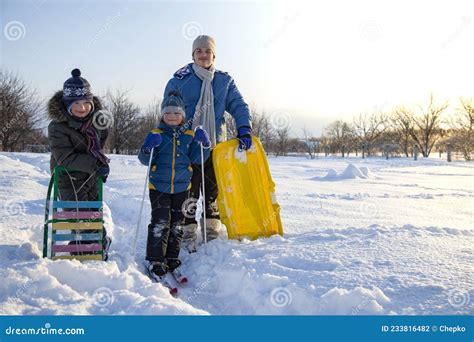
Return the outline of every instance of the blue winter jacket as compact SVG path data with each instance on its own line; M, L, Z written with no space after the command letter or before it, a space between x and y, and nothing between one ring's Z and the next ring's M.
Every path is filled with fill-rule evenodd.
M161 122L158 128L152 131L162 135L162 141L160 145L154 149L149 179L149 188L165 193L179 193L190 189L192 172L191 164L201 164L201 148L199 143L194 140L194 132L191 130L185 130L183 126L173 127ZM141 147L138 157L142 164L148 165L150 159L150 153L145 153ZM204 149L204 161L206 161L210 154L210 149Z
M251 117L247 103L244 100L235 83L233 78L225 72L217 70L216 69L212 83L214 98L214 106L216 121L216 136L217 142L221 142L225 140L225 132L222 132L222 125L225 123L224 114L226 110L235 120L237 129L244 126L251 128ZM202 82L195 73L192 67L192 62L177 71L167 84L164 95L166 96L171 90L178 90L181 94L185 103L186 120L189 121L194 117L195 109L200 97Z

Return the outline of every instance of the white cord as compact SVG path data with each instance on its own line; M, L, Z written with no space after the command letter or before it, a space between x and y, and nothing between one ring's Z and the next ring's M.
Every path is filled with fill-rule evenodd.
M149 177L151 166L153 156L154 148L152 148L150 153L150 157L145 181L142 198L139 214L135 235L132 254L134 260L135 258L136 250L139 233L139 227L141 223L141 219L146 191L149 180Z
M66 172L69 178L73 189L76 202L76 216L77 218L78 216L79 208L78 201L79 203L78 196L78 192L90 178L90 177L83 183L79 189L79 190L76 191L72 176L71 176L69 172L65 167L65 172ZM76 237L80 235L80 234L77 229L76 229L74 233L76 236ZM82 255L82 252L77 252L75 252L80 254L78 255ZM79 240L75 240L75 245L77 245L77 241ZM77 221L79 220L76 218L76 222Z

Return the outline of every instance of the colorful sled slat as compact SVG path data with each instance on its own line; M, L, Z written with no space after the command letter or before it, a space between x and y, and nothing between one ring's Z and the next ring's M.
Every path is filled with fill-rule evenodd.
M101 244L93 243L91 244L82 244L60 245L53 245L52 247L52 251L53 253L66 252L95 252L100 251L103 249Z
M101 233L85 233L87 234L81 233L83 234L52 234L52 241L91 241L98 240L96 241L102 240L103 236Z
M64 201L59 199L59 174L64 171L78 171L62 166L56 166L53 171L48 188L45 207L45 214L43 238L43 257L48 257L54 260L63 259L92 260L105 260L107 255L103 249L104 241L104 225L102 209L103 207L103 181L101 177L98 177L98 197L96 201ZM56 244L56 242L62 242L66 243L70 241L89 241L93 243L81 244ZM66 253L74 254L74 252L92 252L95 254L79 255L71 255ZM61 211L61 209L72 209L72 210ZM91 232L91 230L97 230L100 232ZM66 232L69 230L74 230L74 232ZM73 209L83 209L81 211ZM56 255L56 253L61 253L61 255Z
M53 222L52 225L52 229L55 230L91 230L102 229L103 227L103 223L101 222Z
M67 208L71 209L80 208L94 208L98 209L102 208L102 202L100 201L53 201L53 208Z
M93 254L89 255L79 255L75 256L67 255L54 256L53 255L52 260L59 260L63 259L68 260L74 259L81 260L102 260L103 258L104 257L100 254Z
M219 191L217 199L221 221L226 225L229 238L231 239L268 237L275 234L284 235L280 215L280 207L276 201L275 192L275 184L272 179L265 153L259 139L253 136L251 149L247 151L239 151L237 139L218 144L213 151L213 162Z
M53 213L53 219L76 219L74 220L81 219L102 219L103 217L103 213L99 211L63 211L61 212L57 212Z

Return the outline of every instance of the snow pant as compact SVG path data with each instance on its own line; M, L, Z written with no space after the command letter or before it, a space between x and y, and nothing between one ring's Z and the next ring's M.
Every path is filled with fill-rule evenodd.
M178 260L182 235L182 228L184 220L184 216L182 208L184 201L188 198L189 192L186 191L174 194L163 193L156 190L150 189L149 193L152 211L151 214L151 222L148 227L147 245L146 254L146 260L151 261L155 261L168 264L169 269L172 270L181 264Z
M99 196L98 191L98 185L96 180L91 180L84 184L75 184L73 189L72 185L69 187L58 187L59 196L60 200L67 201L97 201ZM76 245L96 243L95 241L82 240L80 241L72 241L68 244L72 245ZM102 232L103 236L102 237L103 245L104 249L107 249L109 243L106 238L106 230L103 226ZM66 208L62 210L69 211L86 211L95 210L97 209L85 208L80 208L76 209L72 208ZM72 252L69 254L74 255L82 254L84 255L91 254L95 254L95 252L84 252L78 253ZM99 233L101 230L89 230L88 233ZM72 230L71 233L75 234L80 231ZM81 188L77 194L75 192L79 188Z
M217 205L218 188L212 160L212 150L210 156L204 164L205 180L204 184L205 192L205 198L206 218L209 219L215 218L216 219L220 219L219 213ZM200 196L201 185L202 181L202 168L200 164L192 164L193 172L191 182L190 197L197 203ZM197 223L195 215L186 215L185 224Z

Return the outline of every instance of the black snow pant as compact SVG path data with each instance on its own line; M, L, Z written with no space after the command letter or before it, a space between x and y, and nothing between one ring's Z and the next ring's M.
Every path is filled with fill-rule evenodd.
M172 270L180 265L179 258L178 260L183 231L182 227L184 219L183 209L182 209L184 201L188 198L189 193L188 191L172 194L164 193L151 189L149 193L152 211L151 214L151 222L148 227L147 245L146 254L146 260L167 263L169 270Z
M211 154L204 164L205 182L204 181L205 193L205 197L206 219L220 219L219 213L217 205L218 188L214 169L212 159L212 149ZM202 168L200 164L192 164L193 172L191 181L190 198L192 198L195 204L197 203L200 196L202 177ZM197 223L195 216L195 210L194 213L187 213L185 220L185 225Z

